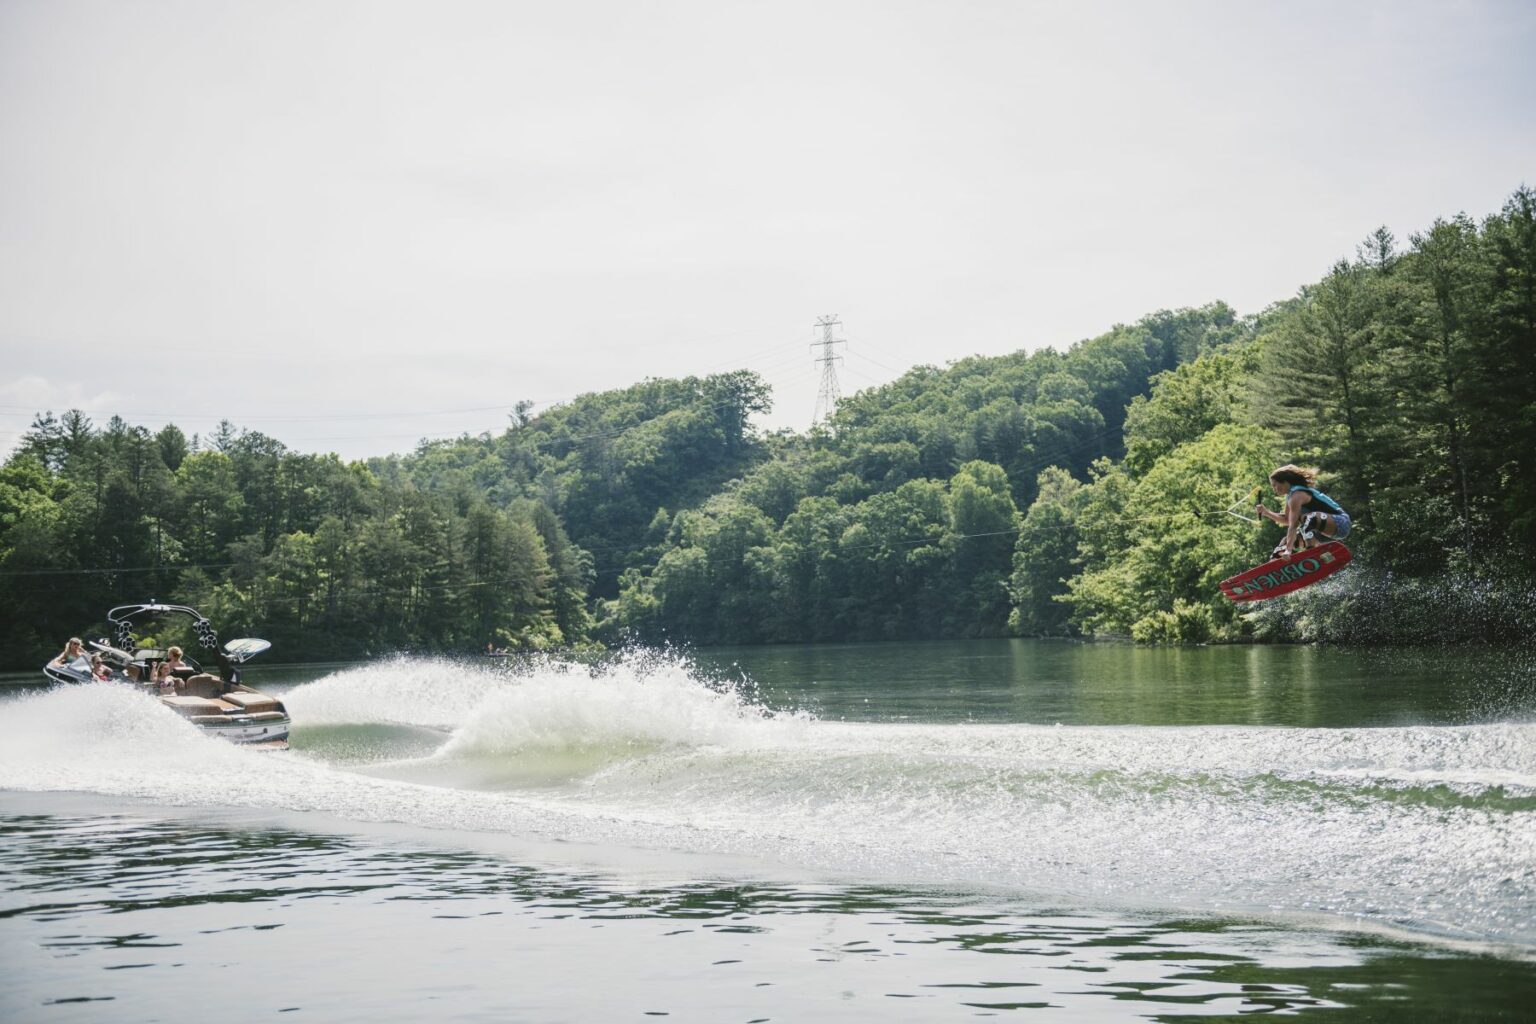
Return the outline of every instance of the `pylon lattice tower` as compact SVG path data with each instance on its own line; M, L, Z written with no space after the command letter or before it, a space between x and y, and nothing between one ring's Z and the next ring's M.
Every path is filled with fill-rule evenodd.
M820 347L821 355L815 360L822 365L820 384L812 424L821 423L830 417L840 396L835 364L843 360L841 356L835 355L835 346L839 344L847 345L845 340L834 337L833 329L841 325L835 314L820 317L814 325L822 329L822 339L811 344L812 351Z

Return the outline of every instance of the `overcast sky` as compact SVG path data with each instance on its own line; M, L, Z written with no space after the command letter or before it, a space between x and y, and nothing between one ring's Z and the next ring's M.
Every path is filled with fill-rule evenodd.
M806 427L815 407L814 320L837 313L849 344L840 377L845 392L888 380L913 365L1073 342L1155 310L1225 300L1247 314L1294 293L1381 223L1404 237L1442 215L1493 213L1519 184L1536 181L1536 4L1525 2L837 2L281 2L0 0L0 452L46 407L204 432L224 417L296 447L359 457L409 449L419 437L502 429L514 401L552 402L646 378L756 368L776 389L771 426Z

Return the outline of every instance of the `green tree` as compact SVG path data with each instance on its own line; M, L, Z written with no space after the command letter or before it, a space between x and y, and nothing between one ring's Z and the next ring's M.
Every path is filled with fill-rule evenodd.
M950 524L955 536L952 562L956 580L956 601L950 602L949 622L953 631L967 636L995 636L1003 633L1009 611L1007 583L1020 519L1004 469L992 463L973 461L962 466L949 483Z
M1484 248L1492 279L1487 309L1487 362L1482 375L1487 402L1482 420L1490 448L1500 454L1495 470L1499 482L1493 493L1501 500L1504 514L1523 546L1536 548L1536 190L1523 185L1509 198L1500 213L1487 219L1484 226Z
M1246 526L1220 512L1252 491L1253 481L1262 481L1274 464L1277 438L1262 428L1225 423L1173 451L1133 485L1128 502L1112 503L1134 514L1117 516L1122 534L1104 551L1110 558L1085 559L1083 571L1069 582L1067 600L1072 607L1075 622L1088 633L1133 635L1146 640L1199 640L1240 635L1245 627L1232 604L1219 592L1219 581L1259 561L1265 538L1258 527Z
M1441 476L1452 497L1464 534L1470 531L1473 517L1472 476L1477 455L1472 449L1471 422L1476 416L1474 388L1482 332L1478 321L1490 301L1475 225L1463 215L1449 221L1437 220L1427 233L1414 234L1411 266L1416 310L1408 330L1396 339L1395 358L1388 365L1397 376L1395 387L1400 394L1413 396L1399 407L1410 425L1421 467L1440 452Z
M1380 446L1388 437L1381 374L1383 291L1380 273L1360 263L1339 262L1321 283L1303 290L1301 303L1258 340L1258 370L1249 381L1248 400L1257 421L1275 430L1296 461L1326 461L1337 467L1343 498L1362 522L1370 525L1372 510L1371 467L1379 461Z
M1255 366L1252 356L1213 352L1155 377L1150 396L1135 396L1127 410L1124 429L1126 445L1125 466L1133 476L1140 477L1150 470L1157 461L1182 444L1195 440L1219 424L1232 422L1240 413L1243 381Z
M1078 548L1076 521L1078 500L1084 486L1061 467L1050 467L1040 473L1037 483L1037 496L1024 518L1015 544L1009 590L1012 606L1009 619L1010 633L1028 636L1057 636L1071 633L1069 607L1058 599L1066 593L1066 581L1073 574Z

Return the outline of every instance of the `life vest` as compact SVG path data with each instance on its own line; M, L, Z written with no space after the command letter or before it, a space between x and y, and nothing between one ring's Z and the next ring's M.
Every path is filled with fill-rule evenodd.
M1340 505L1328 496L1315 488L1301 485L1293 485L1290 489L1289 494L1301 491L1310 495L1330 511L1336 513L1343 513L1344 511Z

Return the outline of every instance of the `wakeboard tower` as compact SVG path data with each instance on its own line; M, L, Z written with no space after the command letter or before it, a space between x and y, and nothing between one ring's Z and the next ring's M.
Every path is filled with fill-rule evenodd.
M1227 597L1236 602L1263 600L1293 592L1317 582L1344 568L1352 559L1350 551L1339 541L1328 541L1321 544L1300 550L1284 558L1279 557L1220 582L1220 588Z

